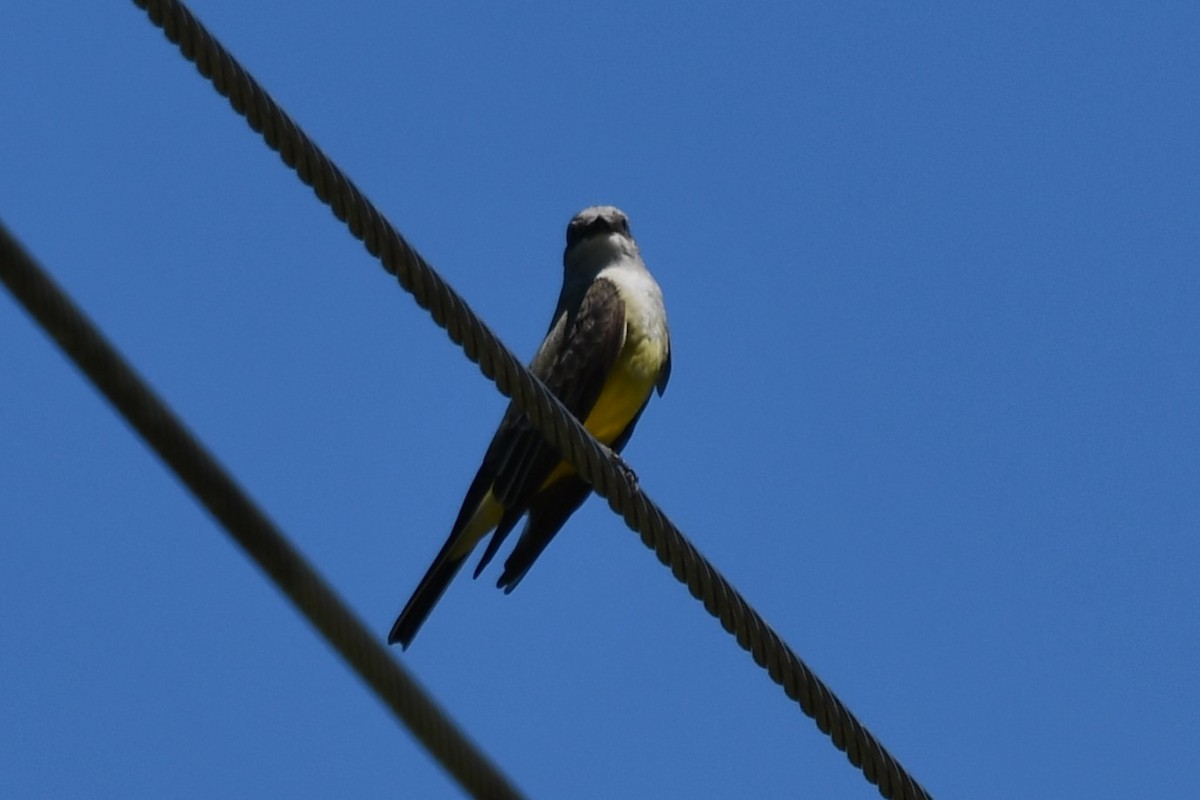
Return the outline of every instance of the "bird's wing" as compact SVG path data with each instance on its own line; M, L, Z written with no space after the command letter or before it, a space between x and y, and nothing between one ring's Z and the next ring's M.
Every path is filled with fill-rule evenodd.
M605 278L598 278L589 287L576 313L564 319L557 347L541 349L534 363L534 372L577 419L584 420L595 404L625 341L625 308L616 285ZM492 476L488 485L505 512L475 571L476 577L492 558L507 535L526 511L550 474L562 459L558 451L549 445L524 414L510 407L480 470ZM583 495L560 516L559 527L586 496L586 483ZM548 344L556 334L552 328Z
M660 371L656 383L657 394L661 397L665 393L670 376L672 364L671 355L670 344L668 339L666 356Z

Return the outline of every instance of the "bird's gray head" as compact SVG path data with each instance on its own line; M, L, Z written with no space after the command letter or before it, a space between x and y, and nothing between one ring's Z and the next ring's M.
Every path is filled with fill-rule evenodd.
M638 250L630 232L628 217L618 208L611 206L592 206L578 213L568 224L566 235L566 247L564 253L564 264L569 267L581 259L588 263L606 263L619 257L638 258Z

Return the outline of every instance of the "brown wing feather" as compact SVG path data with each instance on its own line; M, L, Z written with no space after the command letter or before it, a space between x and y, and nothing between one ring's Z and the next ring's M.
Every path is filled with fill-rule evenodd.
M577 419L584 420L598 399L604 383L624 344L624 305L616 285L600 277L589 288L576 314L567 319L559 350L549 361L545 375L539 375L550 390ZM475 571L476 577L492 558L507 535L530 507L531 502L546 479L561 460L561 455L545 441L526 416L510 407L506 420L511 438L504 442L502 451L496 453L495 470L491 490L506 510ZM581 502L581 497L562 518L560 525Z

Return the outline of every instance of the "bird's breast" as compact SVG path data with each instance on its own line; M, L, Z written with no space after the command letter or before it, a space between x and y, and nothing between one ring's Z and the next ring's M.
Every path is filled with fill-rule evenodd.
M625 340L621 351L604 384L599 398L585 421L585 427L602 442L609 445L618 438L645 403L657 381L668 351L668 333L660 288L645 269L617 268L601 272L600 276L611 280L618 288L625 310Z

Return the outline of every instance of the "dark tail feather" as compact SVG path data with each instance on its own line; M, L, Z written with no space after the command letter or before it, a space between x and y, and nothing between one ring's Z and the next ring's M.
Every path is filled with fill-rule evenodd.
M520 513L506 512L492 536L474 572L473 576L476 580L495 555L502 543L524 513L523 508Z
M414 593L397 618L388 637L388 645L399 643L406 649L446 589L465 561L466 557L451 558L444 551L434 562L422 579Z
M535 561L569 517L591 494L591 486L576 475L562 479L549 487L533 499L528 514L528 522L517 543L504 564L504 570L496 585L507 594L513 591Z
M388 645L400 643L405 650L469 555L476 543L472 543L461 555L452 555L453 551L462 548L460 538L487 494L492 481L489 464L486 457L468 491L451 532L435 559L395 622L388 637Z

